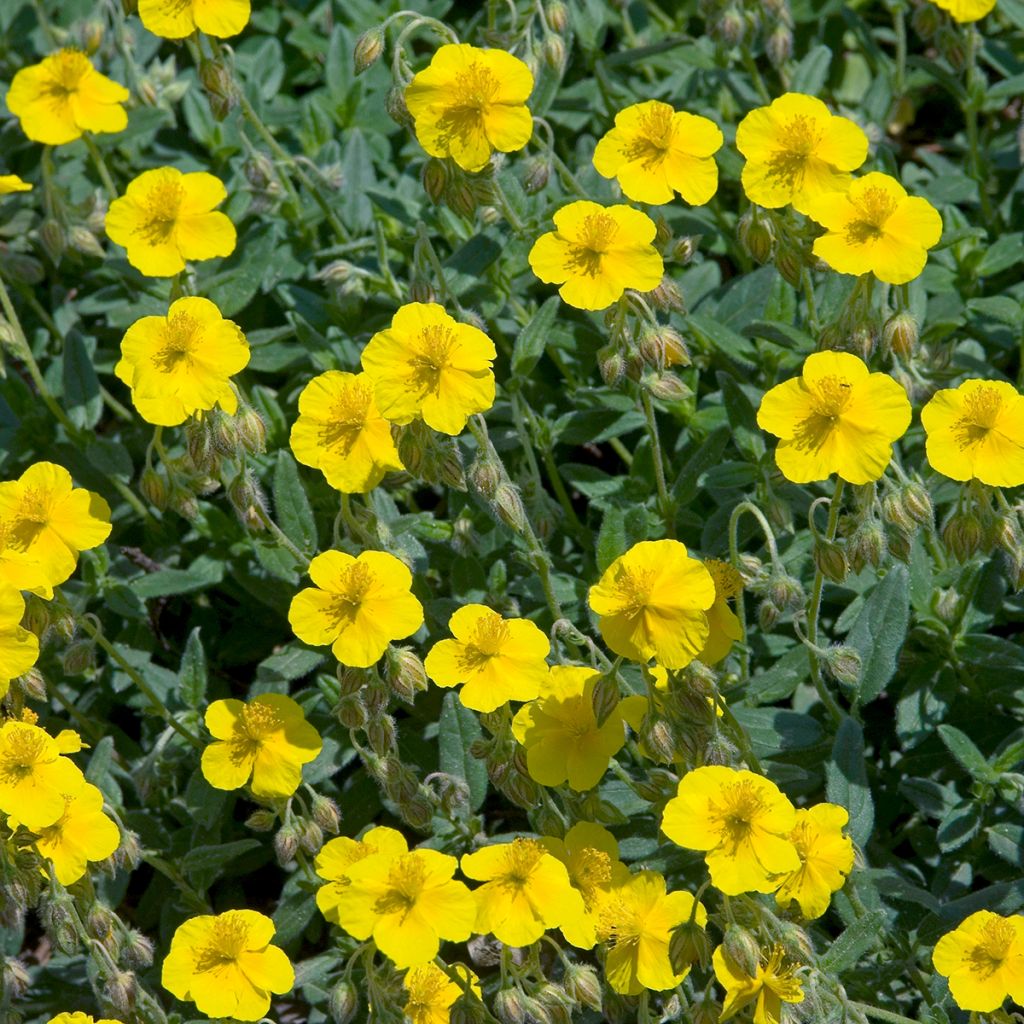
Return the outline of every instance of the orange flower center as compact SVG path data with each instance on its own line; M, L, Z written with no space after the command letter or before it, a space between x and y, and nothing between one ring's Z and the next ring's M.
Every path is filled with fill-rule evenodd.
M474 63L456 76L450 88L451 101L437 123L443 142L450 143L454 138L466 142L475 134L484 129L484 118L500 90L500 82L490 69L478 63Z
M601 258L609 249L618 231L618 225L612 216L603 212L589 214L584 220L577 233L575 244L570 245L568 263L570 271L588 276L597 276L601 269Z
M986 922L980 934L978 943L970 950L968 956L972 972L983 978L989 977L1001 968L1010 951L1016 936L1016 932L1010 921L1001 918L997 918Z
M962 416L953 423L953 434L959 448L963 450L984 440L995 425L1002 405L1002 400L998 390L993 386L982 385L964 397Z
M366 425L372 397L372 390L365 382L356 381L335 397L328 420L322 423L320 431L320 444L329 449L336 450L339 455L346 456L351 452Z
M810 393L812 414L799 423L794 434L794 442L800 450L816 450L823 446L839 423L852 394L852 386L847 379L833 375L828 375L808 384L805 380L805 386Z
M185 313L177 313L169 318L162 338L163 342L162 347L152 356L152 361L157 370L164 373L170 373L184 363L188 367L192 362L192 355L200 338L200 323Z
M781 126L777 134L778 149L768 158L768 176L795 188L802 182L804 171L807 163L821 139L821 133L817 120L807 115L797 115Z
M856 209L857 217L846 226L845 237L847 244L863 244L883 237L885 224L897 208L897 199L884 189L873 187L867 189L853 204Z
M157 245L168 241L174 230L185 195L184 187L176 177L165 176L153 186L141 202L142 214L139 224L134 233L142 236L145 242L150 245Z
M8 734L6 743L0 751L0 783L14 785L32 775L37 765L43 758L46 747L46 737L35 730L25 728L13 730Z
M670 147L672 139L673 109L666 104L659 104L643 114L634 136L623 151L628 160L640 160L645 168L650 168L661 162L665 157Z

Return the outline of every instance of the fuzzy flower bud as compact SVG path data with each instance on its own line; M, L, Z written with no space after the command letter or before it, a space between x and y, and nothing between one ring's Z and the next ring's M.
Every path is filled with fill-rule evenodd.
M689 920L676 927L671 933L668 953L674 972L681 973L694 964L698 964L702 970L706 970L711 961L712 945L706 930L694 920Z
M385 39L383 30L378 26L368 29L360 35L355 44L353 52L354 67L357 76L363 73L379 60L384 50Z
M888 319L883 327L882 338L884 347L905 362L909 360L916 350L919 337L919 328L915 317L908 311L901 311Z
M942 537L945 544L959 562L963 563L969 560L980 548L983 538L983 528L978 518L971 510L953 514L942 529Z
M849 566L846 554L843 546L837 542L820 539L814 545L813 553L815 564L825 577L833 582L840 583L845 580L849 572Z
M602 674L595 684L592 694L592 707L599 728L605 723L618 706L621 698L618 680L614 675Z
M862 660L858 650L845 645L835 645L828 648L824 657L825 664L832 676L844 687L855 687L860 680L862 668Z
M167 508L169 495L166 479L156 470L148 466L139 477L139 489L142 494L151 505L161 511Z
M772 221L751 208L742 215L737 224L737 234L742 247L757 264L765 264L771 260L775 250L776 234Z
M334 1024L350 1024L355 1019L359 1009L359 998L358 991L352 983L343 978L332 987L328 997L328 1012Z
M340 823L340 813L336 803L333 799L317 793L311 800L311 813L314 821L323 831L333 835L339 833Z
M731 924L726 927L722 945L726 954L744 973L750 977L756 976L760 958L760 947L755 937L747 930L735 924Z

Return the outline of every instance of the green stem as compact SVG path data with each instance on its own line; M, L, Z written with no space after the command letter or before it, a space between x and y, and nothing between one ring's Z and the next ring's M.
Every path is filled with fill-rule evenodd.
M451 290L445 277L443 268L437 253L430 238L425 223L419 220L416 228L419 247L425 254L436 279L442 296L448 304L459 313L463 312L462 306Z
M755 88L760 98L766 103L771 101L772 97L760 73L750 49L745 44L740 47L741 57L744 66L751 78Z
M105 188L111 200L118 198L119 193L101 152L90 133L86 132L82 136L83 141L99 174Z
M641 396L643 409L647 424L647 428L652 447L652 453L659 508L668 538L675 538L675 514L674 504L669 494L666 481L663 455L655 412L649 395L645 390Z
M896 41L896 56L893 91L894 98L898 100L904 95L907 51L907 38L904 9L902 0L898 1L892 12L895 37Z
M869 1017L892 1024L918 1024L918 1022L911 1018L861 1002L849 1001L848 1005Z
M281 546L288 550L304 569L308 568L310 560L287 536L261 504L257 502L255 506L260 520L272 534Z
M807 306L807 325L812 336L816 336L820 327L814 293L814 283L808 268L805 263L801 270L801 282Z
M808 654L813 682L819 697L836 725L842 720L843 713L828 688L823 676L818 650L818 632L821 600L824 582L824 576L820 568L817 567L808 609L807 640ZM843 478L838 478L830 503L829 516L825 538L829 543L835 539L844 484Z
M491 183L499 208L515 234L523 235L525 231L525 225L513 209L506 192L495 175Z
M983 216L987 224L992 224L993 213L986 186L987 181L983 168L983 160L979 134L978 117L979 110L976 95L982 90L978 88L978 80L980 73L977 60L981 37L975 24L966 27L967 41L966 86L967 97L964 112L968 141L970 174L978 184L979 198Z

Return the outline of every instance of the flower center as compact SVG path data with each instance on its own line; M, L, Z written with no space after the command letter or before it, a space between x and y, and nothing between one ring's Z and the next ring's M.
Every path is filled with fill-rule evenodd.
M349 386L334 399L329 419L322 424L320 431L320 441L323 446L345 457L349 454L358 440L366 424L372 396L371 388L363 381L357 381Z
M846 226L845 236L847 244L861 244L881 238L884 233L884 226L897 207L897 200L882 188L868 188L855 204L858 217Z
M1001 968L1008 954L1016 936L1015 930L1009 921L997 918L989 921L984 925L978 942L968 954L973 972L984 978L989 977Z
M779 147L768 159L768 176L795 188L802 182L806 165L820 140L820 131L815 120L807 115L797 115L789 120L778 132L778 141Z
M453 100L445 109L438 121L438 126L442 140L449 143L455 139L465 142L474 134L482 130L484 118L500 89L500 82L490 69L478 63L474 63L455 77L452 89Z
M571 883L583 896L586 906L591 909L599 892L607 888L612 878L611 857L606 852L593 848L587 847L578 851L571 857L569 870Z
M570 246L568 266L574 272L589 276L596 276L601 270L601 258L610 247L618 231L618 226L613 217L606 213L601 212L588 215L578 231L575 244Z
M984 440L994 427L1002 405L1002 400L998 390L990 385L983 385L965 396L962 415L953 424L954 437L960 449L963 450Z
M725 600L735 597L743 590L743 582L740 573L731 565L718 559L709 559L704 563L714 581L716 599Z
M167 242L173 232L180 210L181 204L185 197L185 191L177 177L165 176L151 187L141 204L143 211L141 221L133 233L141 235L147 244L154 245Z
M239 956L246 948L248 936L248 928L244 920L236 915L228 913L214 921L209 945L195 950L195 972L200 973L211 971L236 962Z
M56 822L39 830L38 834L40 843L54 843L60 840L62 837L63 830L68 819L70 807L72 800L71 796L64 794L65 806L64 812Z
M640 160L645 168L653 167L665 158L672 141L673 109L667 104L658 104L643 114L634 136L623 151L628 160Z
M479 670L489 661L500 654L503 647L509 640L511 635L509 625L496 613L490 612L477 622L470 640L463 648L459 659L461 667L466 670Z
M755 788L746 780L728 785L723 789L720 803L711 802L709 806L710 816L717 821L721 844L733 852L748 838L753 829L756 820L764 810L764 800Z
M636 947L639 943L643 930L643 919L635 902L620 895L602 901L595 924L595 929L601 942L610 942L615 947Z
M400 914L404 917L414 908L426 882L426 870L420 857L411 852L399 856L389 870L386 892L375 901L374 912L380 914Z
M32 775L37 764L43 759L46 748L46 735L35 729L21 728L12 730L8 735L6 744L0 752L0 782L9 785L15 785Z
M282 722L278 713L272 706L260 701L255 701L244 706L240 718L239 727L249 739L259 742L282 727Z
M49 68L52 77L42 89L46 94L58 100L65 100L72 94L78 91L81 81L91 69L91 65L84 53L68 47L53 55Z
M177 313L168 319L164 333L162 346L152 359L154 365L160 372L171 373L183 363L187 366L191 365L193 352L198 346L200 327L199 322L187 314Z
M781 946L776 944L772 949L761 971L763 985L771 990L783 1000L787 1002L800 1002L803 998L800 980L794 976L797 968L796 964L786 964L785 952Z
M656 572L652 569L631 569L620 566L616 573L615 584L620 600L619 613L631 617L641 614L649 605Z
M441 374L449 364L450 353L455 341L455 333L445 324L433 324L422 329L418 338L420 346L419 350L410 361L412 369L412 382L415 387L426 393L438 391Z
M513 889L522 889L529 881L531 875L545 853L544 848L536 840L521 838L515 838L506 853L505 870L498 880L506 886Z
M447 978L441 973L421 971L417 973L413 990L409 992L409 997L405 1010L406 1015L414 1021L434 1021L439 1009L447 1010L447 1005L444 1000ZM406 984L410 981L407 975Z
M794 442L800 450L817 450L824 445L841 420L841 416L852 395L852 385L844 378L833 375L823 377L807 386L811 396L812 414L799 424L794 435Z
M330 610L332 615L342 622L353 622L360 611L363 601L374 580L372 572L366 564L357 561L343 572L334 591L335 597Z

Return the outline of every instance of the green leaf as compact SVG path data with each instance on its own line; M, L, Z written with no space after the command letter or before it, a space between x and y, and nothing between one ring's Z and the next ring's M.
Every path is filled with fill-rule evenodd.
M810 50L795 69L790 87L792 91L817 96L821 93L833 63L832 49L824 45L819 45Z
M975 270L975 274L979 277L991 276L1018 265L1024 261L1024 233L1017 232L1003 235L996 239L985 251Z
M221 872L224 867L250 851L260 848L261 844L259 840L248 838L222 844L195 846L182 858L181 867L186 878L194 883L199 890L205 891Z
M99 381L93 366L93 360L80 333L76 330L70 330L65 337L63 359L63 388L68 417L78 428L91 429L98 421L102 411L102 404Z
M599 572L603 573L613 561L625 552L627 548L624 511L619 506L612 506L604 515L598 535L596 547L596 559Z
M994 783L998 776L982 753L974 743L964 732L949 724L943 724L938 727L939 737L949 751L964 769L976 780L983 783Z
M298 471L296 461L287 449L278 451L273 481L273 493L275 508L281 528L300 550L310 556L315 552L317 544L317 532L315 519Z
M188 708L198 709L205 704L208 679L207 662L200 636L200 627L195 627L190 633L185 645L178 676L178 688L182 699Z
M445 695L439 720L438 744L439 750L439 767L441 771L464 782L469 789L471 809L475 811L481 806L486 795L488 783L486 766L470 753L470 747L474 741L482 737L482 729L474 713L463 706L454 693L450 692Z
M225 566L223 562L207 556L199 556L187 570L175 569L161 569L132 580L129 585L136 594L145 599L189 593L205 589L220 582L223 578Z
M874 821L874 805L866 774L863 732L861 727L853 718L845 717L837 730L830 761L826 766L826 789L828 801L844 806L848 810L850 817L849 831L852 837L859 846L864 846L871 834Z
M834 976L854 966L863 954L881 940L886 920L886 914L880 910L873 910L859 918L831 942L827 950L819 960L819 969L828 974Z
M751 400L733 375L721 371L716 374L717 381L722 390L722 394L727 416L733 429L733 441L744 456L756 463L765 453L765 444L763 432L758 428L756 420L756 411Z
M910 576L907 567L896 563L870 593L847 637L848 644L858 651L862 660L861 676L856 699L861 705L876 699L894 675L900 651L905 641L909 622L910 590Z
M556 295L547 299L538 309L517 337L514 344L511 360L511 368L514 375L526 377L531 373L544 352L547 341L557 316L560 305L560 298Z

